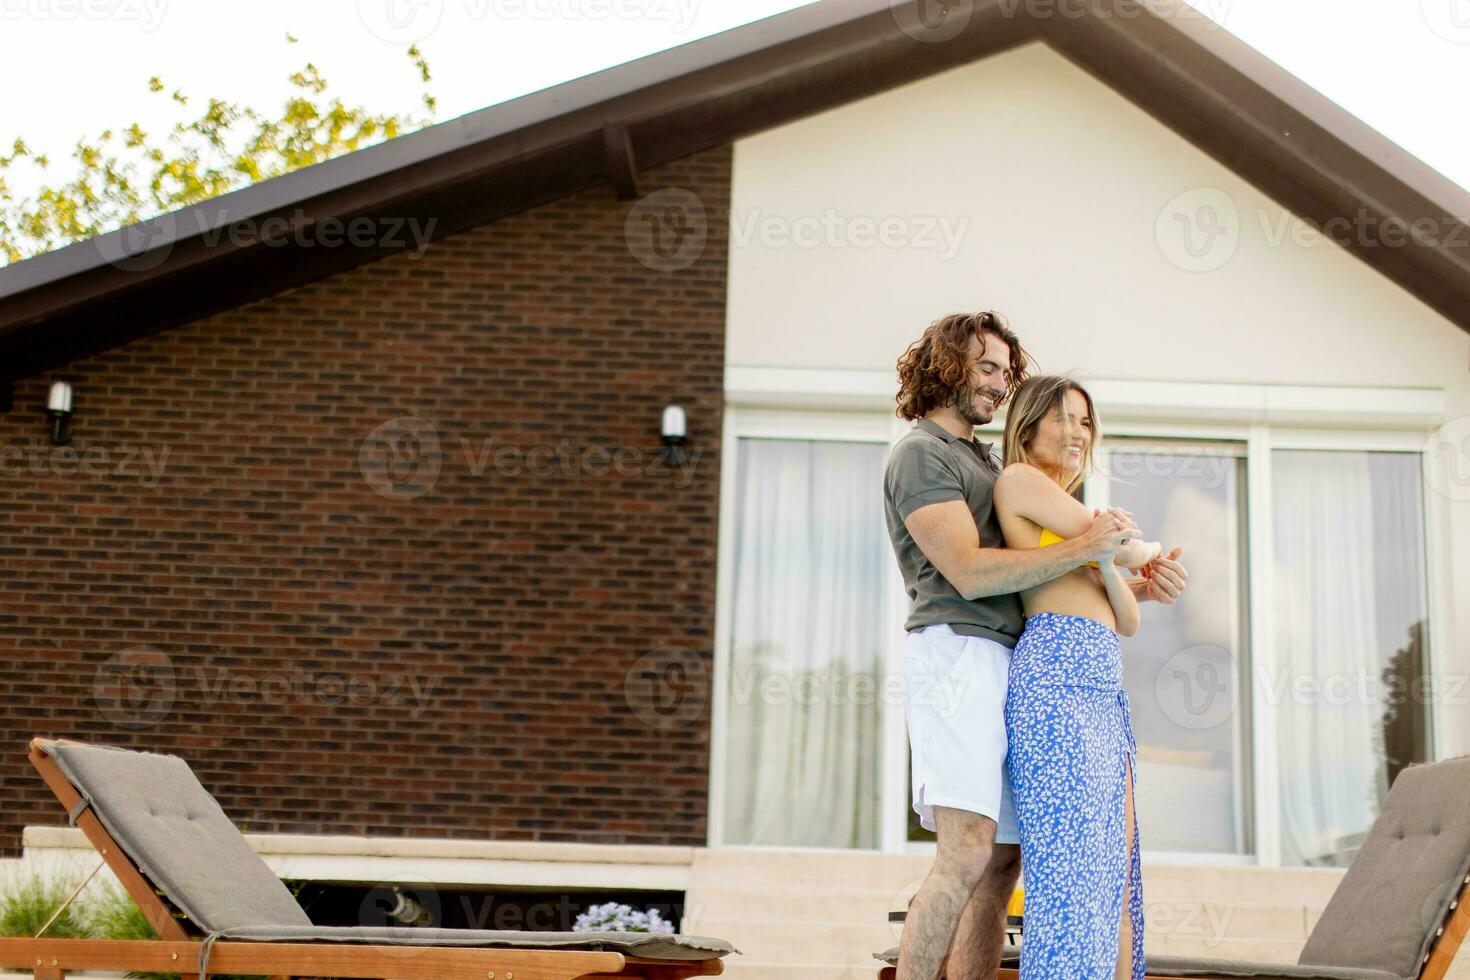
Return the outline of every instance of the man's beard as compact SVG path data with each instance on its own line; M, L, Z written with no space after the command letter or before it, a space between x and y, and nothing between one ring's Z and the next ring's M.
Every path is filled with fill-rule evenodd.
M975 407L975 400L980 393L978 389L967 386L956 390L953 407L958 415L968 424L978 426L987 424L992 420L993 415L982 414L980 410Z

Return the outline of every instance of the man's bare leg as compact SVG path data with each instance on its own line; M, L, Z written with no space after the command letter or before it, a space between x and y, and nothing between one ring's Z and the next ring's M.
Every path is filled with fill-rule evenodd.
M965 907L989 862L996 829L995 821L976 813L943 806L934 806L937 840L935 863L910 904L901 936L897 980L938 980Z
M947 961L946 980L994 980L998 971L1005 938L1004 932L1007 909L1021 869L1019 845L1011 844L993 844L990 859L965 908Z

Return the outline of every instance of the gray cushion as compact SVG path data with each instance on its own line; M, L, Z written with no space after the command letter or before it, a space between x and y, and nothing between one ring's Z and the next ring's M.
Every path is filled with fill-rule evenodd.
M716 960L738 950L723 940L702 937L630 932L552 932L460 930L433 928L334 927L278 928L273 927L248 927L226 931L224 939L259 941L331 942L409 945L565 949L611 951L648 958L678 960Z
M287 888L255 852L183 760L173 756L62 742L49 742L44 747L121 848L174 905L207 933L247 926L310 927L310 921Z
M1257 980L1403 980L1395 975L1373 970L1274 964L1261 964L1237 961L1151 955L1146 957L1146 970L1151 975L1185 977L1197 980L1222 980L1226 978L1253 978ZM1006 946L1002 956L1002 965L1013 968L1019 965L1019 947ZM895 966L898 958L898 948L894 947L874 957Z
M1409 767L1398 775L1379 816L1304 947L1299 963L1376 969L1404 977L1415 976L1470 869L1470 755L1442 762Z
M156 886L203 930L230 939L257 941L318 941L420 945L611 950L655 959L712 960L737 951L724 940L700 937L618 932L572 933L360 927L336 928L313 926L290 892L255 852L183 760L173 756L50 741L43 746L123 850Z
M1146 956L1147 971L1152 974L1213 980L1213 978L1255 978L1259 980L1403 980L1398 976L1377 970L1342 967L1310 966L1283 964L1264 964L1248 962L1173 956Z

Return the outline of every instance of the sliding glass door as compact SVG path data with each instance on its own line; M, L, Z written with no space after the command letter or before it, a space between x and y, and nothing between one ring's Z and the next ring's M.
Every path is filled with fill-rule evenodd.
M1094 506L1121 506L1132 513L1147 539L1181 547L1190 575L1186 599L1172 605L1147 605L1139 634L1122 640L1124 676L1138 748L1137 805L1147 851L1244 856L1252 851L1250 719L1248 630L1246 453L1244 443L1109 439L1100 462L1104 473L1090 482L1085 495Z
M737 449L730 657L727 702L724 834L727 843L862 848L879 847L883 668L887 571L893 560L884 525L881 478L888 447L883 443L741 438Z
M1283 864L1346 866L1378 813L1392 779L1406 765L1429 758L1425 649L1427 624L1421 456L1412 453L1281 450L1272 453L1274 609L1276 668L1259 679L1260 692L1276 712L1281 850Z
M1150 538L1181 548L1191 577L1185 599L1174 605L1149 604L1139 634L1123 640L1124 674L1138 746L1137 802L1145 852L1175 860L1332 866L1350 862L1399 770L1430 757L1432 690L1427 686L1429 617L1422 452L1397 451L1393 440L1251 427L1218 439L1109 436L1083 497L1091 506L1125 506ZM712 839L720 844L885 849L932 847L912 814L902 697L892 687L901 655L906 604L883 520L882 477L890 443L905 429L873 415L740 410L727 438L728 481L722 506L721 611Z

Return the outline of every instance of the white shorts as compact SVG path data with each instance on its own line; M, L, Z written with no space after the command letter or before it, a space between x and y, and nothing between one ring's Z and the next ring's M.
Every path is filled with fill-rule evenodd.
M1011 650L992 639L955 634L948 624L927 626L908 634L904 654L905 703L911 754L913 807L925 829L935 831L933 806L945 806L982 814L997 822L997 843L1019 844L1019 833L1006 765L1007 743L1004 712Z

